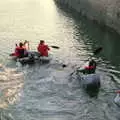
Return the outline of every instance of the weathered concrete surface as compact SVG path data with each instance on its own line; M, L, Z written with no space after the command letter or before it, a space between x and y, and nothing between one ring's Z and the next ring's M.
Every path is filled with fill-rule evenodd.
M83 15L84 15L93 20L96 20L103 25L106 25L114 29L118 32L120 33L120 0L55 0L56 2L66 4L70 7L81 13Z

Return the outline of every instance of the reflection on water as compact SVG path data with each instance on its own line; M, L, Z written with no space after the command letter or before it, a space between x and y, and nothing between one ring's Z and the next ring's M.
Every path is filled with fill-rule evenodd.
M11 115L10 113L6 114L6 112L4 113L5 112L1 109L7 109L9 106L14 104L19 101L19 99L21 95L21 91L23 84L23 77L22 73L19 72L15 69L7 68L4 66L0 65L0 114L1 112L0 116L1 120L3 119L4 120L6 117L6 115L9 119L13 117Z

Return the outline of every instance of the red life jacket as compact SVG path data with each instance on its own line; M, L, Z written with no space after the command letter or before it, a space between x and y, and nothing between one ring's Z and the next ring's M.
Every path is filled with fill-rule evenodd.
M22 47L17 47L16 46L15 51L16 52L12 53L12 56L21 57L25 56L24 55L24 53L25 49Z
M46 56L47 58L48 54L48 50L50 50L50 49L47 45L43 44L39 44L37 49L41 56Z
M85 66L85 69L90 70L94 69L96 67L94 66Z

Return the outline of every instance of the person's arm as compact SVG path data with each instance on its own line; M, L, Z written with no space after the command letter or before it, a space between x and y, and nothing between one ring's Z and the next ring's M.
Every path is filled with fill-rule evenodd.
M38 44L37 50L39 53L39 46Z
M30 51L30 46L29 45L30 45L28 40L28 51L29 49Z
M46 45L48 50L49 50L51 49L47 46L49 45Z

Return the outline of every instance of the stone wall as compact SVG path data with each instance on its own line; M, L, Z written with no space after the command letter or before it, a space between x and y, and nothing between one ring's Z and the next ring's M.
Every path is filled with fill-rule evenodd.
M118 32L120 33L120 0L55 0L56 2L66 4L70 7L81 13L82 15L86 16L90 19L95 20L101 24L104 25L106 25L114 29Z

